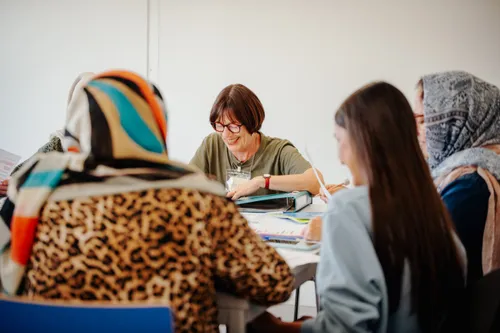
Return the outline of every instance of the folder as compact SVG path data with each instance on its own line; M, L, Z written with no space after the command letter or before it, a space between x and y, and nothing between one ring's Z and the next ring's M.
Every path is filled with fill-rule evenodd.
M301 191L299 192L290 192L266 195L244 197L234 202L240 207L240 211L245 212L297 212L312 203L312 197L310 193L306 191Z

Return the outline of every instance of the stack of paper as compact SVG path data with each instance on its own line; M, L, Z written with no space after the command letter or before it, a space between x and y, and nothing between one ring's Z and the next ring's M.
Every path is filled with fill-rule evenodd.
M15 167L21 158L20 156L14 154L9 152L2 149L0 149L0 181L5 179L9 177L12 171Z
M320 259L320 256L316 254L307 252L303 252L295 251L287 249L277 249L277 251L283 258L292 269L301 266L309 264L318 263Z
M270 245L277 248L286 248L298 251L314 251L320 247L320 243L306 240L302 237L302 232L305 227L305 225L301 223L296 223L286 219L278 218L269 214L246 213L242 215L247 219L251 228L257 233Z
M313 218L317 216L320 216L324 213L320 212L304 212L300 211L302 212L293 212L273 213L269 213L268 215L283 219L288 219L288 220L296 223L307 224Z
M305 224L295 223L285 219L278 218L272 215L257 213L243 213L242 215L246 218L249 223L250 227L256 232L261 235L289 236L301 237L301 232Z

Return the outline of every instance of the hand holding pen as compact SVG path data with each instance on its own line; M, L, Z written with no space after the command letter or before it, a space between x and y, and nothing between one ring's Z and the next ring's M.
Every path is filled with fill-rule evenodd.
M330 195L333 194L338 191L346 188L350 183L351 182L347 179L345 179L343 183L339 184L331 184L325 185L326 188L330 194ZM328 202L328 198L326 194L324 192L322 188L320 191L320 198L326 203Z

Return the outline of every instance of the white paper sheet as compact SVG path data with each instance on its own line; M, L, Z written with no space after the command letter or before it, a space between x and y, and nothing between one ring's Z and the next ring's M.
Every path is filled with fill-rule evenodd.
M291 236L295 236L300 237L302 229L307 225L304 224L295 223L289 220L275 217L266 214L258 213L242 213L249 223L250 227L258 234L270 235Z
M284 258L287 263L292 269L304 265L314 263L318 263L320 259L320 256L314 253L284 249L277 249L277 252Z
M9 177L12 171L15 167L21 158L20 156L14 154L9 152L2 149L0 149L0 181L5 179Z

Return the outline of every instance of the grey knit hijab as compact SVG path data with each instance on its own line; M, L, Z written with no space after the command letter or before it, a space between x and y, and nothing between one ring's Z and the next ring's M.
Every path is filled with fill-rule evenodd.
M480 147L492 144L500 144L500 91L497 87L482 80L466 72L451 71L429 75L423 77L424 100L423 100L426 131L427 148L429 156L428 161L434 177L446 174L459 167L472 165L481 167L486 169L500 180L500 158L496 153Z

